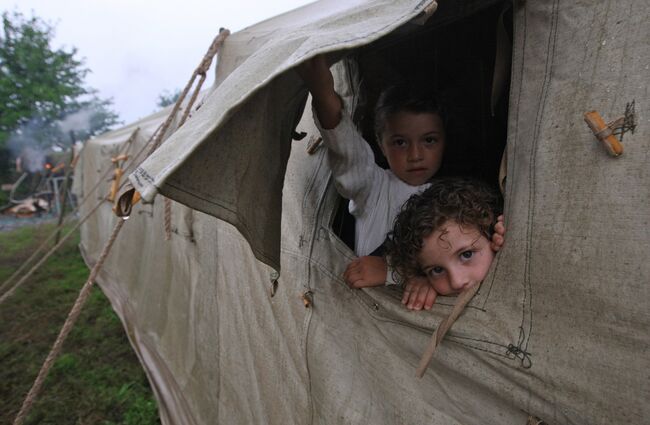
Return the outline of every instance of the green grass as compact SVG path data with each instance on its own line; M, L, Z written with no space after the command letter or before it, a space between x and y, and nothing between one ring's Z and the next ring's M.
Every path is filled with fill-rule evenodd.
M126 337L120 321L99 288L95 287L71 333L64 344L62 353L56 361L28 418L26 424L143 424L159 424L156 403L144 373ZM75 235L39 270L0 306L0 424L11 424L20 407L89 273L78 251L79 236ZM31 226L0 234L0 285L4 282L13 272L54 229L53 225Z

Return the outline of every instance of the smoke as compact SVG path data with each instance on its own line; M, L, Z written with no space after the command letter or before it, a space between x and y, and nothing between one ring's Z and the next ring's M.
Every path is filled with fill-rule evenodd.
M23 170L34 173L43 170L46 157L44 146L46 146L50 136L51 130L45 122L40 118L33 118L12 133L7 142L7 146L13 157L18 158Z
M91 129L92 119L97 112L96 108L88 107L67 115L62 120L52 121L39 116L34 117L17 129L8 139L7 146L14 158L19 158L23 170L34 173L43 170L46 159L48 153L66 150L80 138L86 139Z
M98 112L92 108L85 108L68 115L63 120L55 122L62 133L67 134L71 131L75 133L88 133L91 129L91 123L92 117Z
M35 148L28 146L22 150L20 157L19 155L21 165L23 170L32 173L43 171L46 158L45 151Z

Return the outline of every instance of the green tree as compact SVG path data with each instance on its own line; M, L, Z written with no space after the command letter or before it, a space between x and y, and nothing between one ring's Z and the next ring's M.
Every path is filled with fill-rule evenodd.
M26 142L46 145L70 143L69 131L73 131L77 140L83 140L105 131L119 122L118 117L111 109L112 101L98 98L95 90L85 87L84 80L89 70L83 66L83 61L76 58L77 49L53 48L54 27L37 17L27 18L18 12L3 12L2 17L3 30L0 36L0 162L0 181L7 178L9 156L5 148L9 142L17 148ZM71 126L76 121L77 127Z
M178 89L173 92L170 92L166 90L161 93L158 97L157 105L159 108L163 108L173 104L177 101L181 93Z
M46 120L55 120L60 118L67 107L75 103L76 99L88 92L83 85L83 81L88 71L80 60L74 59L77 52L73 47L69 52L62 49L53 49L50 44L54 34L51 26L36 17L26 18L18 12L10 14L6 11L2 15L3 31L0 42L0 146L4 145L10 134L37 115Z

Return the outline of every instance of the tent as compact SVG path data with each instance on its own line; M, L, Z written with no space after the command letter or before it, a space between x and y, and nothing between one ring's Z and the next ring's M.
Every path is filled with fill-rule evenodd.
M97 280L118 314L155 390L163 423L382 424L525 424L531 415L551 424L639 424L650 418L649 292L650 204L648 61L650 54L650 9L647 1L594 2L586 1L441 1L434 14L435 2L415 0L320 1L231 34L219 55L216 82L200 109L129 176L147 204L137 204ZM457 105L459 144L448 168L487 177L498 164L505 144L508 160L505 187L507 241L478 292L448 334L422 380L415 377L415 369L431 335L456 300L441 296L431 312L410 312L401 307L399 288L348 289L340 275L354 255L343 234L342 202L331 182L323 146L309 154L307 145L318 138L304 87L292 68L320 52L339 62L333 68L338 90L361 129L367 124L367 111L381 83L397 73L439 86ZM83 195L138 126L137 147L163 117L155 116L87 142L76 191ZM607 154L583 120L583 113L595 109L608 120L624 113L634 111L638 128L623 135L624 154L615 158ZM88 265L94 264L115 220L107 202L83 228L81 248ZM163 200L157 193L172 199L170 240L165 240Z

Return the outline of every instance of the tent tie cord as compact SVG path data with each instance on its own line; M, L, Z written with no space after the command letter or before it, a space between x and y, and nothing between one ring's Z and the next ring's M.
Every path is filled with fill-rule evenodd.
M456 320L464 310L466 306L477 292L481 285L480 282L466 289L458 295L456 302L452 310L449 314L438 326L432 336L429 344L423 353L416 372L417 378L422 378L432 359L438 346L439 346L444 337Z

